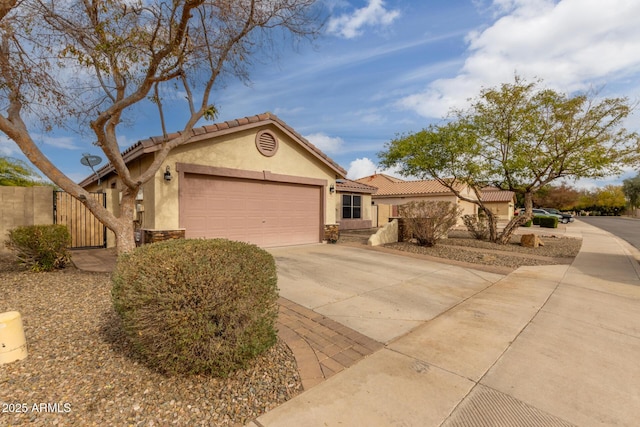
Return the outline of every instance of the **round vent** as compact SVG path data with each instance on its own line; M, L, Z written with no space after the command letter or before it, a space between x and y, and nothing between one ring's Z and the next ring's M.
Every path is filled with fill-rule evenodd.
M257 133L256 140L256 144L257 148L262 155L269 157L273 156L277 152L278 146L278 141L275 135L271 131L267 130L263 130Z

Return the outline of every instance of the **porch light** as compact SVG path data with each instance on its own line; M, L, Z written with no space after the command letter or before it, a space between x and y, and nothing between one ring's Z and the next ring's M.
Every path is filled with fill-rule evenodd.
M333 194L335 192L335 188L334 184L331 184L329 188L331 194Z
M172 176L170 171L170 167L171 166L167 165L163 176L165 181L169 182L170 181L172 180Z

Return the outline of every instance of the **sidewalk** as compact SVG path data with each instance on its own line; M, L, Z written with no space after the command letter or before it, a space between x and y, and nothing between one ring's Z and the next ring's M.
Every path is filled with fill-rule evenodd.
M636 425L640 415L640 274L638 251L620 239L577 220L566 229L565 236L582 236L582 250L570 266L522 267L477 294L391 342L371 355L250 423L250 427L296 426L491 426Z

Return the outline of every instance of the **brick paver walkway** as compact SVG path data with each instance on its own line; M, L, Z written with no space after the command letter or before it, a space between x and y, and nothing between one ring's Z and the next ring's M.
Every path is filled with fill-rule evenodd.
M284 298L279 298L280 308L278 322L279 335L287 344L294 354L302 381L304 389L308 389L350 366L365 357L382 348L383 344L365 336L335 321Z

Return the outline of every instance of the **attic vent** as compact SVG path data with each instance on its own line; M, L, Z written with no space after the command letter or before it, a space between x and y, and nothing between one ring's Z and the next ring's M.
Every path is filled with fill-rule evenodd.
M263 130L257 133L256 140L256 146L259 152L263 155L267 157L273 156L277 152L278 146L278 141L275 135L271 131L267 130Z

